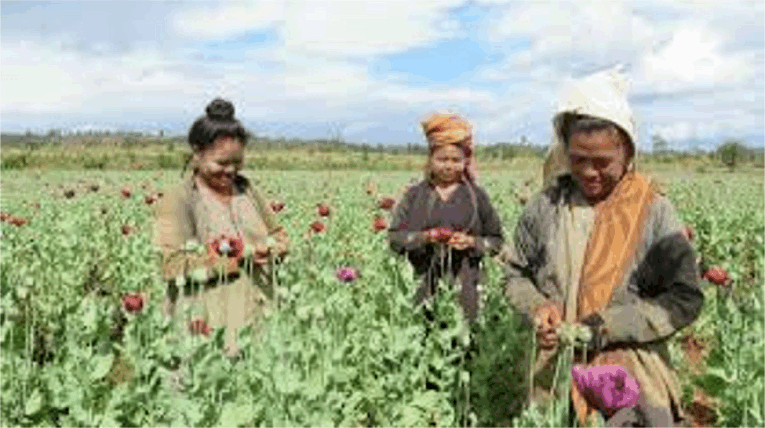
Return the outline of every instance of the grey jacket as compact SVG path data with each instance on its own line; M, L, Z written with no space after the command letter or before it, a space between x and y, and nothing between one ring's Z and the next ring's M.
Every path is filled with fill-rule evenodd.
M600 314L608 331L605 344L648 344L652 342L661 342L678 330L690 324L699 314L703 301L703 294L698 283L698 269L693 248L681 232L682 226L670 201L657 194L650 208L635 261L629 269L622 285L617 287L607 308ZM577 190L574 182L569 174L558 179L557 183L537 195L521 214L506 261L505 294L510 304L529 319L536 308L548 299L564 304L565 294L551 257L555 244L556 230L561 209Z

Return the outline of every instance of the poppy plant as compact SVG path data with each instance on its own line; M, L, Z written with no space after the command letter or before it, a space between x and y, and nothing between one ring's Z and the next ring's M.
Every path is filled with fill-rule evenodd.
M188 325L189 330L192 334L196 335L200 335L209 336L211 332L210 328L206 321L200 318L196 318L198 319L191 320Z
M8 213L2 212L0 212L0 221L6 221L8 220L13 217Z
M330 214L330 210L329 206L323 203L317 205L317 212L319 216L324 217L328 217Z
M336 276L341 282L348 283L355 281L359 277L359 272L355 268L349 267L344 267L337 270Z
M378 207L384 210L389 210L393 208L396 202L397 201L393 198L388 196L387 196L380 198L378 201Z
M273 201L275 202L271 202L270 206L272 210L276 213L282 211L285 206L285 203L280 201Z
M315 221L310 224L310 228L312 232L317 233L321 233L325 231L326 230L326 226L322 223L318 221Z
M640 395L639 383L621 366L599 366L588 368L576 364L572 368L572 378L577 388L590 403L609 417L622 408L630 408L637 405Z
M126 224L123 224L121 228L121 231L124 236L128 236L131 232L132 234L133 229L130 225Z
M690 225L686 225L683 230L683 233L689 241L693 242L695 237L695 233L694 228Z
M448 228L440 227L438 228L430 229L428 232L430 238L437 242L443 243L447 243L451 238L454 232Z
M384 217L377 216L374 220L373 224L373 228L375 232L379 232L385 230L387 227L387 223Z
M15 217L10 217L8 221L12 224L16 226L23 226L27 224L28 220L23 218Z
M144 304L144 300L143 296L139 293L126 293L122 298L122 304L123 308L127 313L136 314L140 312L143 308Z
M725 286L729 284L731 280L728 273L724 269L717 267L712 267L704 272L702 278L703 278L712 283L719 286Z
M75 191L72 189L68 189L64 192L64 196L69 199L73 198L75 195Z
M129 187L125 186L123 188L122 186L121 193L122 197L126 199L130 197L131 195L131 191Z
M244 251L244 243L242 239L238 237L230 237L222 236L212 241L212 247L218 255L228 255L229 257L236 258L240 257Z
M149 205L153 204L156 200L156 198L152 195L146 195L144 199L144 202L148 205Z

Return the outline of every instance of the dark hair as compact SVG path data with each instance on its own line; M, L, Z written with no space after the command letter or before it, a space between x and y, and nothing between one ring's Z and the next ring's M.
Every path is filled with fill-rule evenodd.
M210 147L216 139L222 136L228 136L237 138L245 145L250 135L238 120L234 118L234 107L232 103L220 98L216 98L206 106L206 115L199 118L194 122L190 129L188 136L188 141L194 151L204 150Z
M203 151L211 147L215 140L221 137L233 137L239 140L242 144L246 144L250 135L238 120L234 118L235 109L232 103L226 100L220 98L216 98L206 106L206 115L199 118L194 122L189 131L188 138L188 142L194 152ZM192 158L191 154L187 159L181 174L184 174Z
M568 148L571 136L579 132L590 133L600 131L609 131L616 134L622 143L627 146L628 158L634 157L634 145L626 132L619 126L611 121L587 115L573 114L565 114L561 119L560 128L565 147Z

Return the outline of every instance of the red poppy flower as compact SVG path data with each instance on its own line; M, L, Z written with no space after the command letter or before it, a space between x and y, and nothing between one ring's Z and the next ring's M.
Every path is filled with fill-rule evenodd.
M130 225L126 224L123 224L121 228L121 231L124 236L128 236L131 232L132 234L133 229Z
M192 334L196 335L200 335L209 336L211 332L210 328L206 321L200 318L196 318L198 319L191 320L188 325L189 330Z
M69 199L73 198L75 195L75 191L72 189L68 189L64 192L64 196Z
M6 221L8 220L13 217L8 213L2 212L0 212L0 221Z
M312 231L316 233L321 233L325 231L326 230L326 226L322 223L318 221L314 221L310 226L311 230Z
M19 227L27 224L29 220L22 218L14 217L10 217L8 221L12 224Z
M232 258L238 258L244 253L244 243L242 239L238 237L228 237L222 236L212 241L212 246L218 255L222 255L226 254Z
M157 192L156 197L158 198L162 198L163 196L163 192Z
M438 242L445 243L449 241L453 235L453 231L448 228L441 227L432 229L428 233L430 234L431 238Z
M690 225L685 225L684 230L683 228L683 233L690 242L694 241L695 236L695 232L694 228Z
M731 280L728 273L723 269L718 267L714 267L709 269L705 272L702 277L708 281L716 285L721 286L725 286L729 284Z
M321 203L323 204L319 204L318 203L317 210L318 215L322 217L326 217L330 215L330 209L328 205Z
M373 228L375 232L379 232L385 230L387 227L387 223L385 219L385 218L377 216L374 220L373 224Z
M121 194L123 198L127 199L128 198L131 196L131 191L129 187L125 186L121 189Z
M285 203L280 201L273 201L275 202L271 202L270 206L273 211L277 213L281 211L285 206Z
M393 198L388 196L387 196L380 198L378 201L378 207L385 210L389 210L393 208L396 202L397 201Z
M129 313L134 314L139 313L143 309L144 301L143 296L139 293L126 293L122 298L122 304L125 311Z

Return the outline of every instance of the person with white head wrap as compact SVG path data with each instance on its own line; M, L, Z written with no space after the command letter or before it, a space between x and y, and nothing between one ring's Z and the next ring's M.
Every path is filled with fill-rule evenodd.
M547 155L543 172L543 180L546 187L556 178L569 172L568 158L565 153L565 137L564 132L567 119L574 115L580 115L601 118L609 121L620 127L628 136L634 153L636 153L637 129L633 113L626 99L626 94L629 88L629 82L620 65L610 69L593 74L580 81L571 82L564 90L553 121L553 132L552 143ZM635 169L635 160L633 156L630 169Z
M636 172L635 163L637 128L626 96L627 80L621 71L613 68L574 82L566 88L553 121L554 130L553 143L544 167L545 189L531 201L520 217L506 263L505 294L510 304L529 319L534 319L538 348L530 373L532 380L531 400L544 400L557 392L550 390L558 353L562 348L557 330L563 325L578 325L590 333L586 354L577 354L575 362L584 366L620 366L640 384L640 398L637 406L616 411L599 409L596 401L573 385L570 392L579 424L592 424L600 414L611 426L671 426L683 420L678 383L668 358L666 339L695 320L703 303L694 251L670 202L656 191L649 180Z

